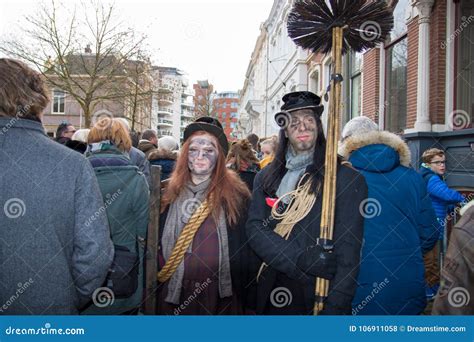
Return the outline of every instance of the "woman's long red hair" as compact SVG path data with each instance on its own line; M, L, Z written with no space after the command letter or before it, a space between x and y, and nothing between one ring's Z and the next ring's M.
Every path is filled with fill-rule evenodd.
M244 206L246 201L250 196L250 192L246 185L234 171L227 169L225 163L226 157L223 150L218 143L218 156L216 165L211 176L210 189L208 193L208 197L213 193L213 203L210 203L213 209L213 215L216 219L220 213L223 209L230 225L237 223L240 214L245 210ZM188 159L189 147L191 140L190 136L182 147L181 152L176 162L175 168L171 176L167 187L162 199L162 212L167 208L169 204L175 201L186 184L191 180L191 176L188 165ZM200 131L192 135L192 137L207 134L206 132Z

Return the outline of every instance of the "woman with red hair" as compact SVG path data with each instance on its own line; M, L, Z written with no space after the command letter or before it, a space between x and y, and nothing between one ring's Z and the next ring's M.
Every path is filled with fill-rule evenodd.
M247 304L245 292L248 282L245 259L249 254L245 236L247 201L251 193L235 172L226 168L225 161L228 150L228 143L220 123L214 118L202 117L186 127L184 134L184 144L162 200L162 214L160 218L160 239L158 309L159 314L181 314L200 315L239 314Z

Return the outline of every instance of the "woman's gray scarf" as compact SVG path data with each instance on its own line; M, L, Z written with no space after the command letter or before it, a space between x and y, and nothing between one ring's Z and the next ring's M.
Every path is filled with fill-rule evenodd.
M211 179L197 185L190 181L183 189L176 200L170 205L165 224L162 240L163 255L165 260L168 260L179 236L182 230L189 220L194 212L206 198ZM227 226L224 212L221 210L218 223L216 222L219 244L219 293L221 298L232 296L232 290L227 229ZM165 301L177 305L180 303L180 298L184 273L184 259L170 279L168 285L168 292ZM192 252L192 243L187 252Z
M278 198L291 191L295 190L299 180L304 173L308 165L312 164L314 151L312 150L308 152L297 154L294 152L292 147L290 146L286 154L286 167L287 171L284 176L277 190L276 194ZM287 203L288 201L283 198L282 202Z

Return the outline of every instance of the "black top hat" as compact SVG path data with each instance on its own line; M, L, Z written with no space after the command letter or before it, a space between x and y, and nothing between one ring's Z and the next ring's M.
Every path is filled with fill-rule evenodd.
M200 117L186 127L184 131L183 142L184 142L194 133L200 131L204 131L210 133L216 137L224 152L224 157L226 157L228 152L228 141L221 124L217 119L210 117Z
M292 92L284 95L282 99L284 103L281 107L281 111L288 112L304 109L313 109L318 117L322 114L324 107L321 103L321 98L315 94L311 92L307 91L300 91L296 92Z

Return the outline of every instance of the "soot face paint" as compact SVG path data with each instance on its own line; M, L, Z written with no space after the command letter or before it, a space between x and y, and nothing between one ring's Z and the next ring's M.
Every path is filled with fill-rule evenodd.
M296 153L300 153L309 151L313 149L315 145L317 136L317 124L312 110L303 109L305 110L299 110L291 113L291 119L290 124L287 129L287 134L289 141L293 148Z
M212 173L213 169L214 169L217 162L218 150L215 141L212 137L204 136L200 136L192 138L189 148L188 159L188 166L192 174L199 175L206 175Z

